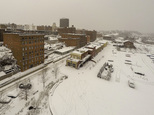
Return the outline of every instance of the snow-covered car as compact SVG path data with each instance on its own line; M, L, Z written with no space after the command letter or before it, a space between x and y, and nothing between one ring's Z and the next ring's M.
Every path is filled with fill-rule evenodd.
M128 83L129 87L134 88L135 88L135 84L133 79L129 79L131 80L128 80Z

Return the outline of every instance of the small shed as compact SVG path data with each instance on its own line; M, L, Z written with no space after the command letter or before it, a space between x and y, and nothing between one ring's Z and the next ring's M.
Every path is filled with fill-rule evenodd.
M129 41L125 41L124 44L124 48L132 48L136 49L136 47L135 47L133 42Z

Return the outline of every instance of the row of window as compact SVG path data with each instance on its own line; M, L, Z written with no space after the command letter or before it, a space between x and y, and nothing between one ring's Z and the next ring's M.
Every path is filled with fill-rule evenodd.
M43 37L22 37L22 40L43 40L45 38Z
M42 61L38 61L34 63L28 66L29 65L23 65L23 70L27 70L28 68L32 68L33 67L41 64L42 63L44 62Z
M24 45L29 44L39 43L43 43L45 41L43 40L39 40L31 41L33 40L29 41L22 41L23 46Z
M23 47L22 50L23 51L28 49L31 50L39 48L42 48L43 51L44 45L38 45L36 46Z
M28 60L35 59L35 61L40 59L44 59L44 54L40 55L32 56L29 56L29 58L25 56L24 58L23 56L23 61L26 60L30 59Z
M34 60L34 59L27 61L23 61L23 64L22 62L23 66L29 64L34 63L32 64L36 63L41 59L42 59L43 62L43 58L37 58Z
M39 50L36 51L36 50L33 52L34 51L30 52L23 52L22 56L33 55L38 56L39 55L43 55L44 53L41 48L39 52Z

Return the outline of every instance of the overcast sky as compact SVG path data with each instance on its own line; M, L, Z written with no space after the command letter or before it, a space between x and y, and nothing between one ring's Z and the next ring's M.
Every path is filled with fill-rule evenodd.
M141 32L154 32L154 0L0 0L0 23L10 23L25 24L46 25L52 25L54 21L58 27L59 25L59 19L62 18L69 18L70 22L70 25L74 25L77 29L78 28L82 29L83 28L91 30L116 30L114 29L123 30L137 30Z

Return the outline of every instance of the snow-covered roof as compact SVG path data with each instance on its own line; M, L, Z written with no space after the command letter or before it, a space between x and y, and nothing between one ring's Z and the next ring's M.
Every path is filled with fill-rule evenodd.
M116 42L123 42L123 40L119 39L115 39Z
M0 52L11 51L11 50L5 47L6 46L1 46L0 48Z
M65 47L63 48L55 51L57 52L64 53L68 51L72 50L76 47Z
M105 44L107 42L103 40L99 40L101 41L98 41L98 43Z
M70 54L75 54L79 55L83 54L79 51L76 50L74 51Z
M89 45L85 47L94 48L96 47L96 46L92 44Z
M89 49L83 47L79 49L76 50L82 52L87 52L88 50Z
M50 39L51 41L54 40L58 40L58 38L56 37L49 37L49 41Z
M1 71L0 73L0 77L6 75L5 72Z

